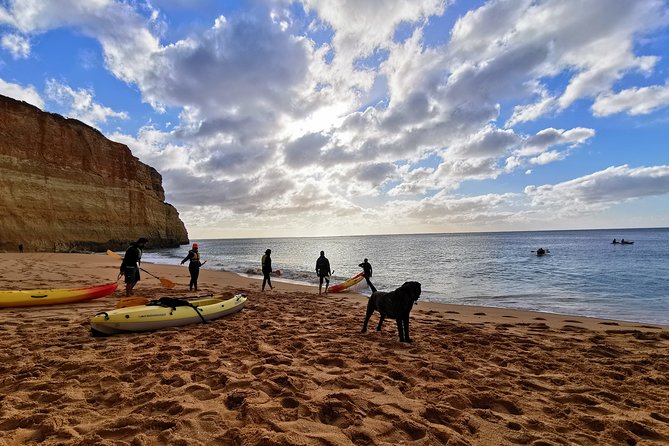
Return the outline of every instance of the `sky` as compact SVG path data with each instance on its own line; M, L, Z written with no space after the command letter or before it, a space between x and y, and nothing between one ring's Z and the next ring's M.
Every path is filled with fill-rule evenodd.
M669 227L669 6L665 0L247 0L0 0L0 93L90 124L110 139L127 145L135 156L161 173L167 201L177 208L191 238L223 238L645 227Z

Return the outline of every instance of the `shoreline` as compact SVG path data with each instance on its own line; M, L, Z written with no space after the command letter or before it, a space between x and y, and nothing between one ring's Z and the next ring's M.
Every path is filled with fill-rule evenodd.
M177 282L174 290L162 288L159 281L144 274L135 295L149 297L245 293L249 299L243 311L211 322L100 338L90 335L90 318L98 312L111 309L124 294L119 288L113 295L78 304L0 309L0 446L36 443L47 445L151 445L156 444L207 445L398 445L533 445L666 444L669 440L669 327L529 312L419 302L410 313L411 344L400 343L392 319L377 333L378 312L372 317L368 333L360 333L368 298L357 293L319 296L313 287L281 284L273 291L260 293L260 280L203 269L198 293L187 293L188 271L184 266L144 264L151 273ZM0 255L0 290L20 282L30 288L64 288L114 281L120 262L105 255L60 254Z
M121 261L103 253L40 253L0 253L0 270L5 271L0 277L0 290L23 289L41 289L64 288L113 282ZM423 301L419 299L414 309L418 311L435 311L459 317L463 322L472 323L500 321L504 319L518 319L525 322L541 320L557 324L565 317L591 329L604 327L619 326L644 328L653 327L669 330L669 324L659 324L640 321L630 321L598 317L484 306ZM221 284L225 283L241 292L260 291L263 277L227 271L221 271L202 268L200 274L199 282L202 292L207 292L208 288L220 288ZM143 266L155 275L168 278L177 284L174 290L169 290L170 296L176 291L188 296L189 273L186 266L170 264L143 262ZM273 283L279 283L283 285L265 293L284 294L294 292L300 292L317 294L318 285L286 281L273 277ZM66 265L75 265L80 272L74 282L60 273L52 271L48 265L52 263L62 263ZM345 297L366 305L369 296L355 291L338 293L329 293L329 298ZM135 295L141 296L143 287L159 287L158 281L142 272L142 278L135 289ZM27 277L8 273L16 263L25 265L18 272L28 274L33 267L41 273L38 277ZM118 281L119 287L114 296L124 290L123 277ZM20 282L24 285L19 288L14 285Z

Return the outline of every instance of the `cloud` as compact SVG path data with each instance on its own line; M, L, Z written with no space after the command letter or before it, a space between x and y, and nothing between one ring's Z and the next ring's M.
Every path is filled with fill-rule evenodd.
M26 87L14 83L10 83L0 79L0 94L6 96L29 103L41 109L44 109L44 102L36 90L34 86L30 85Z
M488 125L480 132L472 136L465 141L452 145L447 153L449 157L470 158L497 158L502 156L521 141L521 138L511 130L501 130Z
M285 162L288 167L298 168L319 163L321 150L326 146L329 140L329 136L319 133L312 133L306 134L297 139L286 144L284 152Z
M669 84L626 89L614 94L605 94L598 96L592 107L595 116L602 117L617 113L625 112L631 115L641 115L648 114L658 109L669 105Z
M433 15L443 15L447 2L443 0L373 0L362 2L354 0L345 0L341 2L333 2L326 0L301 0L308 10L313 10L317 13L319 18L330 25L334 31L333 46L338 56L352 62L354 58L367 55L380 47L386 47L392 40L392 36L398 24L403 22L410 23L421 21Z
M14 59L24 59L29 57L31 50L29 39L17 34L4 34L0 40L0 45L10 53Z
M408 220L427 225L465 225L475 223L493 224L497 222L508 221L513 215L513 208L517 195L513 194L489 194L467 197L452 196L446 193L440 193L416 202L408 201L398 201L389 203L386 207L386 212L391 215L406 215ZM459 226L464 230L468 226Z
M476 197L453 197L468 182L481 182L481 189L523 187L487 181L535 166L562 161L577 148L594 140L596 129L545 121L561 118L578 101L592 102L592 114L603 117L614 113L647 114L667 105L667 86L634 87L640 76L656 74L659 58L640 40L663 25L666 7L662 0L541 0L490 0L457 18L451 32L442 25L453 18L444 14L451 0L341 1L318 0L251 2L242 10L214 16L175 31L165 12L188 8L184 0L162 0L156 2L7 0L0 7L0 21L29 42L53 29L67 27L98 41L107 71L130 87L159 114L166 111L180 116L168 132L144 125L134 136L118 132L110 137L127 143L136 155L162 172L168 197L198 223L200 213L232 223L241 215L289 224L294 215L312 223L329 216L346 215L354 230L364 217L390 215L403 206L434 222L467 221L467 209L475 221L509 218L528 210L518 206L518 197L499 190ZM75 117L95 123L124 118L125 114L95 103L93 90L74 89L51 79L44 94ZM40 100L34 89L15 86L19 93ZM197 7L206 9L216 3L204 0ZM302 3L308 14L297 10Z
M669 194L669 166L659 166L631 168L627 165L612 167L575 179L553 185L533 186L526 186L525 191L533 206L551 208L563 214L571 214L598 211L622 202L645 197Z
M61 106L67 108L65 114L72 118L80 120L92 126L107 122L108 119L128 119L128 114L125 112L117 112L108 107L103 106L94 102L94 92L86 89L80 89L76 90L51 78L47 83L45 92L48 98Z
M595 135L595 130L586 128L576 128L568 130L547 128L528 138L524 142L522 146L516 153L521 156L529 156L543 153L550 147L558 145L568 145L571 147L575 147L584 143Z
M556 110L558 105L557 99L553 97L542 87L538 87L539 100L534 103L523 105L514 106L512 115L505 124L505 128L510 128L521 123L533 121L548 113Z

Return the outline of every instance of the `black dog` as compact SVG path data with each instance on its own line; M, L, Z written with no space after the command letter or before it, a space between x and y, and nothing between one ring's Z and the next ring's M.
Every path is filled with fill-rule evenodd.
M421 284L418 282L405 282L402 286L394 291L387 292L374 291L369 299L365 318L362 330L362 333L366 333L369 320L375 310L379 311L381 315L380 320L377 327L377 331L381 331L382 324L386 317L392 319L396 319L400 342L411 342L409 334L409 317L411 309L420 296L421 292Z

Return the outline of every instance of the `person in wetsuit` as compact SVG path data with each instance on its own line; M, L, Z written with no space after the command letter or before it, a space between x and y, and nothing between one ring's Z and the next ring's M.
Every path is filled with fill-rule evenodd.
M320 251L320 256L317 260L316 265L316 272L319 278L319 295L321 295L321 291L324 280L326 282L325 291L326 295L328 290L329 284L329 277L331 273L330 264L328 259L324 255L324 251Z
M372 265L369 263L367 258L365 258L363 262L359 265L363 270L363 276L365 279L367 284L371 290L372 292L376 292L377 290L373 284L371 283L370 278L372 275Z
M198 280L200 268L203 264L200 260L199 247L197 243L194 243L189 251L187 255L180 263L183 264L187 261L189 261L189 269L190 277L189 290L193 291L198 291Z
M148 241L146 238L139 238L137 241L130 244L126 251L121 265L120 270L125 276L126 290L126 296L132 295L133 289L140 279L140 268L142 253L142 251Z
M271 256L270 258L271 250L267 249L265 253L262 257L261 262L263 277L262 290L264 292L266 284L269 285L269 289L271 290L274 288L271 284L270 274L272 273Z

